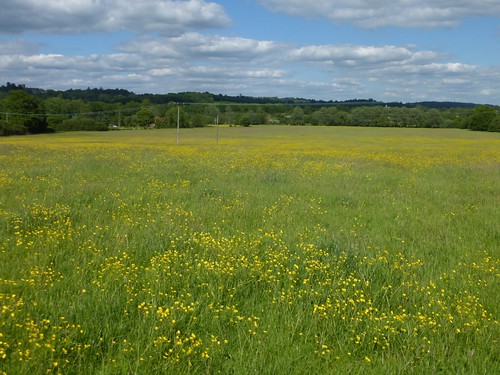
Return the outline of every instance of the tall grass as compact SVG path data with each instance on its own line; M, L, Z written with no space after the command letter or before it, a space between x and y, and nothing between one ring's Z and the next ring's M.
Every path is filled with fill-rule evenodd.
M162 130L59 134L0 139L0 370L6 373L145 374L155 373L266 374L341 373L438 373L489 374L499 372L499 256L500 136L459 130L327 128L317 127L253 127L249 128L220 128L220 145L215 145L215 128L182 130L180 145L176 145L176 131Z

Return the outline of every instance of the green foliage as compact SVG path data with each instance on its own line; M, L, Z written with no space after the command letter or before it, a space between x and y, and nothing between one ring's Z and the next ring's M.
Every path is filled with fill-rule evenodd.
M27 128L23 125L18 123L12 122L6 122L5 120L1 119L0 120L0 136L19 135L23 135L28 133Z
M251 125L252 123L251 113L247 113L239 117L239 119L237 122L237 124L247 127Z
M496 110L490 106L483 105L474 108L468 117L466 121L467 127L472 130L485 131L497 131L498 123L497 117L499 116Z
M299 107L294 107L289 117L290 123L292 125L304 125L305 123L305 116L303 108Z
M257 125L266 123L266 117L265 113L261 110L257 108L250 108L246 107L243 112L236 116L234 116L234 120L235 124L240 125L247 127L251 125Z
M8 124L3 127L7 132L13 129L20 134L24 131L28 133L41 133L47 131L47 122L45 116L45 110L42 101L22 90L11 90L3 100L3 110L7 113L5 121Z
M97 121L91 118L81 117L82 118L78 118L66 119L52 124L52 129L62 132L69 131L107 131L108 127L105 123Z
M494 121L493 121L489 124L488 131L495 132L500 132L500 114L497 113L496 117L495 117Z
M349 114L347 110L341 107L336 106L334 107L323 107L316 111L312 115L312 121L314 125L329 125L339 126L349 124Z
M176 128L179 121L179 127L184 128L191 127L188 116L185 110L185 106L181 109L176 106L169 106L164 115L162 119L157 123L157 127L162 128Z
M445 127L445 123L442 114L436 109L431 109L427 111L426 111L422 119L422 121L423 127L430 128L440 128Z
M155 123L155 116L153 112L149 109L147 108L143 108L136 113L134 122L136 126L145 128L150 126Z
M58 91L26 88L24 85L9 84L0 87L0 98L3 112L13 113L8 117L9 125L2 125L2 135L40 132L48 127L60 131L82 128L70 122L62 123L75 117L91 118L95 123L116 127L148 127L152 125L158 128L173 128L177 126L177 106L181 102L180 127L202 127L214 123L217 115L221 124L246 126L265 124L277 124L373 127L464 128L487 131L498 131L497 107L480 106L474 109L471 103L435 102L408 103L404 104L400 102L384 103L371 99L355 99L339 102L292 98L277 98L217 95L208 93L188 92L159 95L147 94L138 95L124 90L93 89ZM9 97L23 94L23 98L13 99L14 103L32 104L26 106L14 105ZM11 110L7 111L7 103ZM3 121L8 122L4 115ZM45 120L44 113L48 114Z

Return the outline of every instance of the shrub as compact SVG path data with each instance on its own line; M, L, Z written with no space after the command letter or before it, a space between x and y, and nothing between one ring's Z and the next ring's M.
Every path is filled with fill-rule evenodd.
M108 126L104 122L99 122L89 118L74 118L65 120L58 124L54 124L53 128L57 131L104 131L108 130Z

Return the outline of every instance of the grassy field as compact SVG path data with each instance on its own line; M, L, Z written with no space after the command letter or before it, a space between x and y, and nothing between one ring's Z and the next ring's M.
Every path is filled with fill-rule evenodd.
M0 374L334 374L492 374L500 372L499 285L500 255L500 135L447 129L407 129L258 126L247 128L220 128L218 146L215 128L181 129L179 145L174 130L156 130L58 134L0 138Z

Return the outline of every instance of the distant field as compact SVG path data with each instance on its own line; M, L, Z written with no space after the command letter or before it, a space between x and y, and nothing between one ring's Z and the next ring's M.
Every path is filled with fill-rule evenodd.
M500 135L452 129L423 129L257 126L247 128L221 127L216 145L216 128L181 129L178 144L176 129L75 133L0 138L0 374L45 373L80 374L331 374L399 373L404 374L492 374L500 372L499 280L500 264Z

